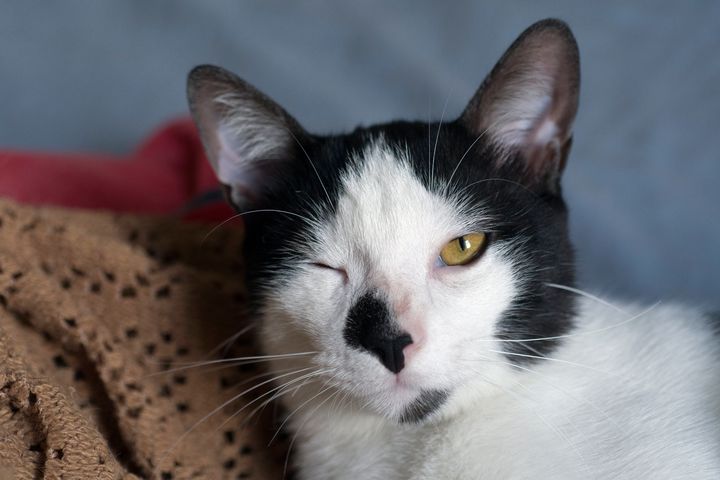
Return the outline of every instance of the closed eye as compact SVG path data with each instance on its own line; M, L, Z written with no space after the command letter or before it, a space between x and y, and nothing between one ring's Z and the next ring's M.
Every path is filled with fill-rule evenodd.
M347 272L344 268L340 267L336 267L320 262L310 262L310 265L317 268L325 270L332 271L342 276L343 283L347 283L349 278Z

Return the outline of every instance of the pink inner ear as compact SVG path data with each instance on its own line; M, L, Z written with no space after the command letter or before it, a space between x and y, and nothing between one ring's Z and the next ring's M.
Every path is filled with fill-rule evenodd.
M561 147L566 139L560 138L569 134L565 132L562 132L555 120L550 115L550 111L542 116L533 130L529 132L522 147L525 155L528 169L535 174L538 174L549 167L556 168L560 166L560 161Z
M548 109L551 99L548 91L541 91L533 92L533 87L517 86L517 87L521 92L510 91L497 98L484 119L488 133L493 142L505 147L523 147L536 140L532 138L538 136L533 134L541 130L546 133L548 132L542 128L542 117Z
M211 153L211 163L215 170L220 183L229 186L230 199L235 206L239 207L251 201L255 198L250 189L247 188L247 182L246 173L243 168L243 161L230 145L221 128L215 132L212 148L215 151Z
M234 186L246 183L246 179L244 174L247 167L240 156L235 150L228 140L225 132L222 126L216 134L217 147L215 154L214 165L219 181L224 184Z
M529 143L537 145L542 145L550 143L556 138L560 132L557 124L552 118L543 118L529 139Z
M228 120L222 120L215 132L213 139L214 145L212 164L221 183L229 186L231 199L238 208L258 200L258 192L275 181L271 177L274 172L273 165L277 165L287 160L286 146L287 140L286 130L271 124L257 126L250 124L250 119L234 118L235 123L223 123ZM237 125L244 120L245 124Z
M477 135L485 135L498 149L500 163L508 160L514 153L523 152L529 170L539 173L544 169L555 170L571 135L572 122L577 108L579 69L577 46L567 26L557 21L542 21L528 28L510 47L483 83L463 114L462 121Z

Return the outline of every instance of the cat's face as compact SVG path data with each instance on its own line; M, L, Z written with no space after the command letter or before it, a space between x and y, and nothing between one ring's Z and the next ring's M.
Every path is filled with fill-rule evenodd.
M567 155L577 101L578 79L577 49L567 26L556 21L543 21L528 29L506 53L457 121L435 124L399 122L359 129L347 135L319 136L308 134L285 111L240 79L215 67L200 67L191 73L189 87L191 106L210 158L233 203L245 216L248 285L261 326L260 338L267 353L277 355L311 352L274 361L277 371L295 368L298 376L318 372L312 394L326 390L341 391L363 408L399 421L420 421L456 397L484 394L479 385L492 386L519 371L512 367L551 350L557 341L539 339L564 335L570 326L573 305L568 294L549 285L572 285L573 273L565 210L558 181Z

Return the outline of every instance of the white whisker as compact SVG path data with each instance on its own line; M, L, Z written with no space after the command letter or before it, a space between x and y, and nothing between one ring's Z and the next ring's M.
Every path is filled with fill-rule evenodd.
M467 189L475 185L487 182L493 181L507 183L511 185L516 186L524 190L529 193L534 197L539 198L539 195L531 190L526 186L518 182L503 178L492 177L492 178L482 179L471 183L462 188L458 193L459 194L463 192Z
M593 367L581 364L560 359L550 358L552 357L516 353L499 350L494 350L490 349L486 351L500 354L507 355L522 357L527 358L540 359L569 365L587 369L610 376L615 376L614 374L597 369Z
M291 451L294 444L301 430L307 422L316 411L325 403L332 398L337 398L342 391L338 390L318 404L310 413L303 422L297 429L294 434L288 447L288 452L287 450L283 473L283 479L286 474Z
M172 362L174 363L158 362L160 363L174 365L181 365L180 367L164 370L146 375L144 378L157 376L209 365L226 364L241 365L253 363L259 363L265 361L317 354L317 351L311 351L309 352L301 352L285 354L267 355L240 357L194 362Z
M579 289L573 287L552 283L546 283L545 285L549 287L558 289L570 292L588 298L613 309L623 314L627 314L627 312L619 307L594 295Z
M307 377L318 376L325 372L317 370L319 371L313 371L292 379L280 385L275 386L246 403L232 414L226 418L217 426L215 430L218 431L224 427L229 422L253 404L270 395L272 395L278 391L296 382L301 381ZM266 384L275 381L279 377L277 377L263 383ZM249 416L242 422L244 424L250 421L251 416ZM296 371L289 374L288 375L300 373L301 372Z
M447 182L447 186L450 186L455 174L463 161L477 142L485 136L486 130L485 130L473 141L461 157L451 174ZM474 183L479 183L478 181Z
M238 338L256 326L256 323L251 323L237 332L214 348L205 356L208 357L212 357L219 351L225 349L226 352Z
M297 217L302 219L306 221L310 224L314 224L315 222L309 218L300 214L295 213L284 210L276 209L257 209L238 213L228 218L212 228L204 237L200 243L201 247L205 242L215 231L223 226L229 222L239 217L250 214L259 213L278 213L285 214Z
M273 436L269 441L268 446L273 442L284 426L290 419L294 414L298 412L301 408L309 403L335 386L336 385L331 385L327 386L327 383L331 381L331 379L328 379L323 386L319 392L303 402L289 415L285 418L278 428ZM319 404L321 405L329 399L325 399L324 401ZM331 396L327 398L333 398Z
M431 160L432 157L431 152L431 147L432 143L431 138L431 100L429 96L428 99L428 140L428 181L431 185L431 178L430 176L432 171Z
M244 405L223 421L217 428L218 430L246 409L258 401L270 395L273 395L270 399L265 401L253 410L245 419L243 423L249 422L253 415L259 411L273 400L288 393L293 388L290 388L294 383L305 380L309 378L320 376L330 372L330 369L321 369L303 375L297 378L292 379L278 386L273 387L268 391L260 395Z
M432 161L430 173L431 175L430 188L432 188L434 181L435 160L437 147L440 133L446 110L449 100L452 94L452 90L446 98L441 115L436 135L435 142L432 155Z
M162 453L160 457L163 458L178 445L193 431L201 424L231 403L235 401L250 392L262 386L281 378L312 369L316 367L309 367L307 368L280 375L264 381L245 390L239 394L235 395L223 403L201 418L192 425L167 449Z
M332 201L327 189L324 184L314 163L308 154L305 148L292 131L288 129L288 131L296 142L300 147L311 166L316 175L325 194L327 198L328 202L328 206L332 205Z
M620 327L641 318L659 306L663 302L659 301L641 312L626 319L620 322L596 329L568 334L540 338L520 339L499 339L497 341L513 343L521 343L543 341L554 340L597 333Z

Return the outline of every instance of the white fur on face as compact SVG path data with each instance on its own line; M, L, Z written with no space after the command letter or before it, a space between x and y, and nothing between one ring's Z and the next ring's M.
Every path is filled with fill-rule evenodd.
M517 293L518 283L514 277L512 261L504 255L503 250L491 244L480 259L466 266L446 267L438 262L439 251L447 242L471 231L490 231L493 220L480 209L467 207L462 198L448 198L426 190L402 154L389 148L381 139L366 148L343 178L340 196L334 216L317 234L307 260L345 270L347 277L337 271L308 264L297 269L268 299L264 309L264 344L269 353L290 353L296 351L318 351L314 364L332 369L338 387L382 414L395 418L424 390L452 391L480 375L491 377L501 368L486 359L493 343L481 343L487 348L477 349L478 342L493 342L494 326ZM406 349L406 366L397 376L392 374L371 353L350 348L343 337L348 312L359 297L373 290L384 296L399 327L411 335L415 343Z

